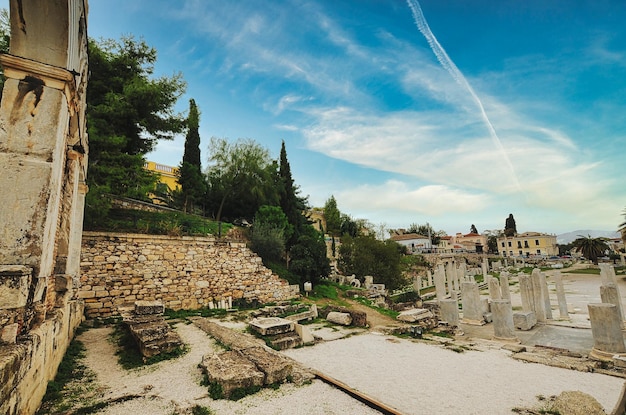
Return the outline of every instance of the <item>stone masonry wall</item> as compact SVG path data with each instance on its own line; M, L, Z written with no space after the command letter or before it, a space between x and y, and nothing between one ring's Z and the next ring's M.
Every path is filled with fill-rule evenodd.
M298 293L298 285L291 286L262 265L262 259L240 242L226 242L204 237L175 237L155 235L84 232L82 241L81 284L79 295L85 302L86 317L105 317L119 315L118 308L138 300L161 300L168 309L199 309L229 298L250 301L256 300L262 303L274 302L294 298Z

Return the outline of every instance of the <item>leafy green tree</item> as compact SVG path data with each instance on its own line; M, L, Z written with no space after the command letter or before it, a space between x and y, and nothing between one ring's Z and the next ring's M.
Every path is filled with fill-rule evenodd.
M265 265L269 265L273 262L281 262L285 253L285 238L283 229L270 223L259 222L255 223L252 230L250 249L259 255L262 259Z
M470 233L478 234L478 231L474 224L472 224L470 228Z
M516 223L513 214L509 214L508 218L505 220L504 235L508 237L516 236L517 232Z
M289 270L294 273L300 276L300 284L302 289L303 283L309 281L315 284L319 283L320 279L328 276L330 272L330 263L326 253L326 244L323 235L310 225L301 228L301 232L296 242L290 249L290 257Z
M298 195L299 191L298 187L294 184L289 163L287 157L285 143L283 140L281 147L279 162L279 176L278 180L279 202L281 208L286 215L290 224L293 226L294 232L287 242L288 249L295 245L299 237L305 230L308 225L308 218L304 215L308 208L307 199L303 198Z
M386 288L393 290L403 286L406 282L402 276L401 267L401 246L392 240L380 241L371 236L359 236L355 238L346 235L342 241L339 251L338 267L345 275L354 274L360 278L368 275L372 275L377 283L381 283L385 284Z
M441 236L445 235L445 231L435 231L429 223L423 224L418 224L412 223L407 231L410 233L415 233L426 237L430 236L432 245L436 247L439 243Z
M598 258L604 255L607 250L609 250L609 246L606 242L607 238L602 237L594 238L589 235L586 237L578 234L578 238L572 242L572 246L586 258L590 260L595 264L598 264Z
M324 206L324 218L326 222L326 229L329 234L333 236L339 236L341 232L341 213L338 208L336 200L332 194Z
M179 176L178 180L181 186L182 207L185 212L193 212L194 206L202 202L206 192L206 182L201 170L201 161L200 144L199 125L200 113L194 99L190 99L190 107L187 122L188 131L186 136L183 159L179 169Z
M153 189L158 178L144 168L144 155L153 149L158 139L172 139L175 134L181 132L184 125L184 117L174 112L174 105L187 86L179 73L169 77L152 78L153 69L157 56L156 50L150 47L143 41L137 41L132 37L125 37L120 40L89 41L90 59L90 79L87 91L87 114L89 141L89 163L87 180L90 190L87 195L85 216L86 222L92 221L106 214L107 203L100 200L106 193L143 199Z
M209 166L206 173L208 186L206 204L209 210L214 212L215 219L221 224L223 215L231 219L242 217L251 220L259 208L265 204L274 205L278 200L277 190L274 181L276 164L272 161L267 150L251 139L240 139L232 143L225 139L212 137L209 147ZM217 234L221 237L221 225Z
M341 224L340 228L341 232L341 235L348 235L352 237L355 237L359 235L361 229L358 223L352 219L353 218L346 214L341 214Z
M500 251L498 251L497 238L501 237L503 235L503 231L501 230L487 230L483 232L485 233L483 234L487 236L487 252L490 254L496 254Z

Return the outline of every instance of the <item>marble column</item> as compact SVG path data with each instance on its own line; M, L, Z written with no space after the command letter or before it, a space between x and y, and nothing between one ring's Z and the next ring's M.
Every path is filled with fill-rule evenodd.
M509 276L508 272L502 272L500 276L500 287L502 298L510 301L511 299L510 291L509 286Z
M600 360L607 361L611 361L616 354L626 354L626 347L621 329L621 317L617 308L614 304L603 303L597 304L588 304L589 316L591 323L592 333L594 341L594 347L590 353L590 357Z
M498 300L492 300L491 305L491 311L493 316L494 334L494 339L508 341L519 342L519 339L515 336L512 307L510 300L500 299Z
M562 320L569 320L569 316L568 312L567 305L562 277L561 273L560 271L556 271L553 276L555 283L559 308L559 314L560 314L559 318Z
M485 324L483 316L483 312L479 293L478 284L475 282L463 282L461 288L463 315L462 321L467 324L477 325L481 325Z
M541 272L537 267L532 271L531 278L532 286L533 302L532 302L534 309L531 311L534 311L538 322L545 323L547 319L545 307L545 299L543 294L546 289L544 284L545 278L541 279Z
M608 283L600 286L600 294L602 303L606 303L615 305L617 310L620 317L621 323L622 328L624 328L623 311L618 289L616 284Z
M454 326L458 327L460 321L459 316L458 301L454 298L450 299L444 299L439 301L441 315L441 319L446 322L450 326Z

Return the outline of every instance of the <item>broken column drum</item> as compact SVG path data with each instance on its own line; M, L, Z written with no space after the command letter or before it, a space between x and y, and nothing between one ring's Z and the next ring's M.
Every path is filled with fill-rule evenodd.
M494 329L494 337L499 340L512 341L518 342L519 340L515 335L512 309L510 300L502 299L497 300L492 300L491 305L491 309L493 317Z
M484 324L483 312L481 304L478 286L477 282L463 282L461 286L463 315L463 322L467 324L481 325Z
M621 322L621 326L624 327L623 313L621 301L619 291L617 285L613 283L609 283L600 286L600 294L602 303L606 303L615 305L618 311L620 318Z
M451 299L447 299L439 300L441 319L446 322L450 326L459 326L459 316L458 301L453 298Z
M614 304L603 303L595 304L588 304L588 308L594 342L594 346L589 356L601 360L610 361L615 354L626 354L626 348L621 328L621 317L617 308Z

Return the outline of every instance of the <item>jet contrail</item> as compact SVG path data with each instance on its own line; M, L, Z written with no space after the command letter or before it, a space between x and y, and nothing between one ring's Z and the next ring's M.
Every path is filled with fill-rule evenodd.
M502 154L511 171L513 177L518 190L521 189L515 170L492 124L489 119L479 98L462 73L447 54L434 35L429 27L417 0L406 0L411 10L417 27L426 39L431 49L442 66L452 77L456 82L468 91L479 108L482 117L488 129L493 142Z

